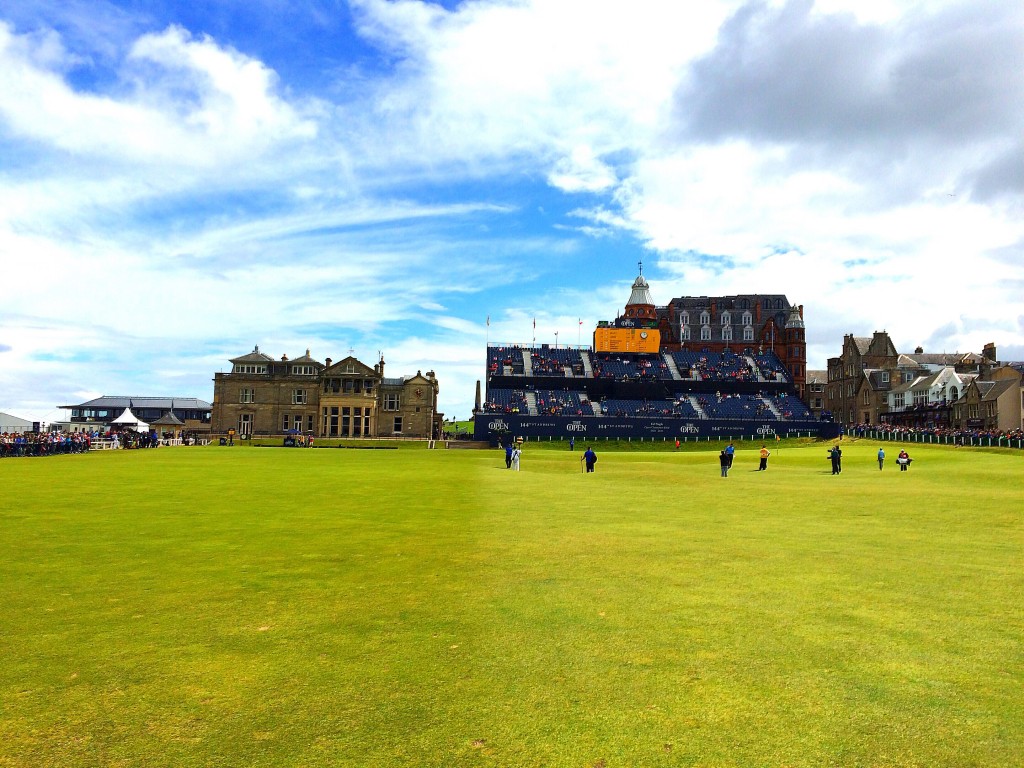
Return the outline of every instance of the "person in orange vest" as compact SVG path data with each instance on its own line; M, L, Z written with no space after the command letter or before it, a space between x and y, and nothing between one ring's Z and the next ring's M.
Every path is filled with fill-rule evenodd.
M763 443L760 450L760 458L759 471L763 471L767 469L767 463L770 452Z

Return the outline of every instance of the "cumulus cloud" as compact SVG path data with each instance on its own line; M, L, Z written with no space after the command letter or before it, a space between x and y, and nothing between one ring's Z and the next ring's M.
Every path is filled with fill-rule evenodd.
M316 123L275 94L275 76L263 64L205 38L195 39L179 26L138 38L122 64L123 92L103 94L76 91L66 80L66 71L76 63L52 34L19 35L0 22L0 65L7 74L0 84L0 117L13 135L77 155L98 157L116 162L208 167L257 155L277 141L312 139L316 134ZM36 46L40 37L48 44Z

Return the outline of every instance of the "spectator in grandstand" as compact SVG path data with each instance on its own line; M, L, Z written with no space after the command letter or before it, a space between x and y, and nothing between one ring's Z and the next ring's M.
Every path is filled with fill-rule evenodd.
M509 469L512 467L513 451L514 451L512 443L508 442L505 446L506 468Z
M767 468L767 464L770 452L763 443L759 453L760 458L759 471L765 471Z
M829 452L828 457L830 458L832 466L832 474L836 475L841 473L841 458L842 452L837 443Z
M898 456L897 461L900 467L900 471L903 472L907 471L912 460L906 450L901 450Z
M581 462L585 463L587 473L593 473L595 470L595 465L597 461L597 455L589 445L581 458Z
M514 471L520 471L521 449L517 446L513 448L511 456L511 466Z
M877 454L877 458L880 472L881 470L882 472L885 456L884 448L880 447Z
M720 457L721 477L725 478L728 476L728 472L731 465L731 459L726 450L721 450Z

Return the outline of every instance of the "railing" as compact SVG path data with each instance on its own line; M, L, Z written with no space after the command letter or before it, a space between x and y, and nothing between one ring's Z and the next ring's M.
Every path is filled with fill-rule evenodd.
M959 435L907 432L891 432L880 430L858 429L846 433L852 436L892 442L946 445L954 445L970 447L1003 447L1019 449L1024 449L1024 438L999 436L982 435L978 436L963 434Z

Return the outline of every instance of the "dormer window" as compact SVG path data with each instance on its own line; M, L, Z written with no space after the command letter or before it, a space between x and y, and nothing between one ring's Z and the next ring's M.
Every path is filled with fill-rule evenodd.
M680 316L680 320L681 326L689 325L690 321L689 319L689 315L688 311L683 311Z
M731 325L731 314L728 312L724 312L721 316L721 322L722 326L727 326Z
M748 326L752 324L752 316L750 312L745 312L742 317L742 323L744 326Z
M700 321L701 325L708 325L710 322L710 315L707 311L703 311L700 316Z
M732 326L725 326L722 331L722 337L723 341L732 341Z
M711 330L709 325L704 325L701 329L701 340L711 340Z

